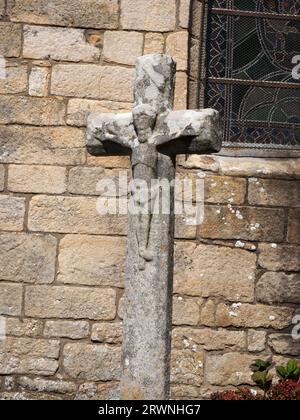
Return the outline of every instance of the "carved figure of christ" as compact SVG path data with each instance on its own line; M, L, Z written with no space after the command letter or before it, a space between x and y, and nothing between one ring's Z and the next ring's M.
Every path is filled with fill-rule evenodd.
M170 355L173 281L174 203L174 187L170 189L170 210L167 215L161 211L151 214L152 181L168 180L171 186L175 178L175 162L177 154L205 154L217 152L221 149L221 138L218 113L211 109L202 110L172 111L174 95L176 64L171 57L159 54L141 56L137 61L137 72L134 89L134 97L135 101L132 114L107 114L91 115L88 121L87 144L88 151L94 155L130 155L133 180L145 186L138 191L132 191L137 197L135 201L138 211L128 215L128 237L125 291L125 300L121 392L121 398L147 400L168 399L170 380ZM161 189L156 193L161 195Z

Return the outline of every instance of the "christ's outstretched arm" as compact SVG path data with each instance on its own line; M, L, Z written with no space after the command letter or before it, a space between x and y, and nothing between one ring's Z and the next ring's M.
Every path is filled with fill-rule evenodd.
M87 145L95 155L107 155L108 150L111 155L117 154L118 155L128 155L131 153L131 149L137 144L137 136L134 125L132 113L116 114L94 114L90 115L88 122Z

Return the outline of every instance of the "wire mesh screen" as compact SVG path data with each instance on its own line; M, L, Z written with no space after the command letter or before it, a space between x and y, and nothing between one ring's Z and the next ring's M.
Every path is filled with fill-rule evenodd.
M203 40L202 56L205 55L200 74L204 91L202 105L220 110L222 117L225 146L236 147L292 148L300 150L300 68L297 74L297 64L300 60L300 0L215 0L207 2L207 23Z

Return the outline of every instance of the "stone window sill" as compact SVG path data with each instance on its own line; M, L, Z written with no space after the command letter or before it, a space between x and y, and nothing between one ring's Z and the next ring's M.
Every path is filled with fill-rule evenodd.
M211 172L222 175L246 177L269 178L292 179L300 179L300 157L286 158L280 157L282 158L275 157L271 158L235 155L222 155L222 150L219 154L211 155L202 155L178 156L177 161L178 165L187 169L197 169Z

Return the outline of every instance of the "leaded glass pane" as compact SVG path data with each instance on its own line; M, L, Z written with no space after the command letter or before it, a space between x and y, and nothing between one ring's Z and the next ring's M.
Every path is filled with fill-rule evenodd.
M300 148L300 80L291 76L295 64L295 56L300 56L300 0L214 0L209 3L208 35L206 41L206 61L205 106L217 109L222 113L225 141L225 145L236 146L286 148Z

